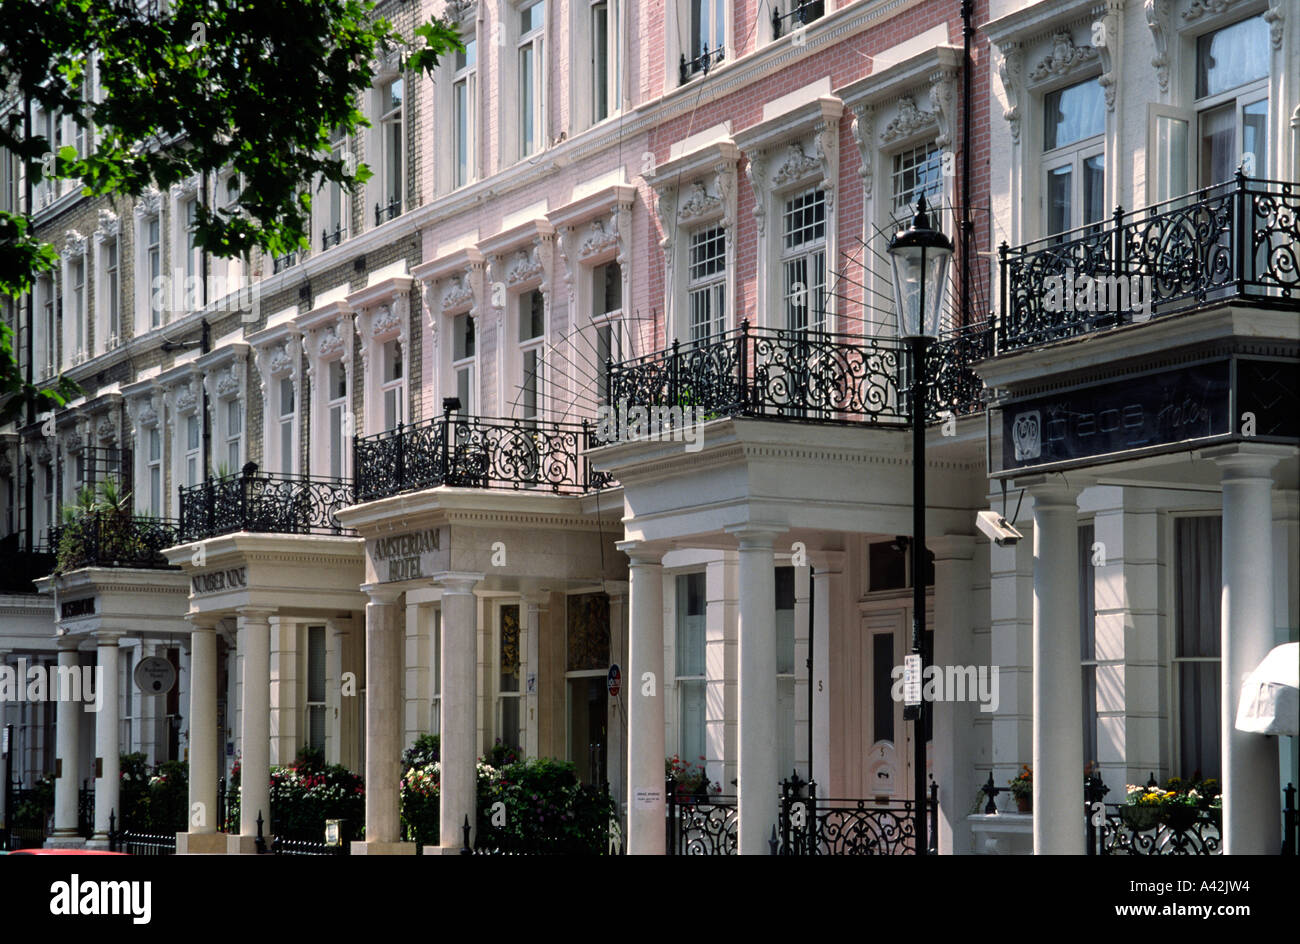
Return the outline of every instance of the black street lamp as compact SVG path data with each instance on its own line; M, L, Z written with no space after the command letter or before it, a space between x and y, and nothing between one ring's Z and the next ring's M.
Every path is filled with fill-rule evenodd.
M912 546L913 614L912 650L905 663L905 718L913 721L915 838L918 856L928 850L926 819L926 748L923 723L925 706L921 695L923 663L922 646L925 611L925 421L926 393L925 356L927 347L938 338L940 315L954 245L944 234L931 226L924 196L920 196L912 226L895 234L888 245L900 334L909 346L913 380L909 396L913 435L913 525Z

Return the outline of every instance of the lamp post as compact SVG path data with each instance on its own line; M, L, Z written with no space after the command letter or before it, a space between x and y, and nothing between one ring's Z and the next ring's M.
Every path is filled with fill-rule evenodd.
M920 196L911 226L893 235L888 246L900 336L909 346L913 377L910 398L913 439L913 528L912 541L913 625L911 654L905 659L905 719L913 721L913 788L917 855L925 854L928 848L926 817L926 748L923 725L925 708L921 692L923 661L922 643L925 614L925 414L926 398L925 355L927 347L938 338L940 313L954 244L944 234L931 226L924 196Z

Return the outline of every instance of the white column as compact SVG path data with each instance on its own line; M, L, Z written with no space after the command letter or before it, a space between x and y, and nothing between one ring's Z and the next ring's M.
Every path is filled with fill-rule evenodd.
M399 623L404 629L405 676L403 716L403 748L413 743L417 737L426 731L429 723L431 654L432 638L432 607L425 605L407 605L404 609L404 617L399 617Z
M274 616L270 618L270 723L271 763L286 767L295 760L299 746L298 669L297 622L284 617Z
M188 832L192 834L210 834L216 832L219 813L217 807L218 756L225 746L219 742L217 723L217 643L214 619L201 622L192 618L191 645L191 671L189 721L189 791L190 813Z
M1221 735L1224 845L1225 854L1276 854L1280 844L1279 748L1274 738L1239 731L1234 728L1242 681L1264 658L1273 646L1272 471L1278 457L1239 452L1217 458L1222 475L1222 504Z
M399 818L401 734L402 730L401 699L402 646L404 627L401 591L387 588L365 587L370 597L366 609L366 661L365 778L366 782L365 823L365 840L353 842L353 854L415 854L414 844L400 844Z
M627 851L628 855L663 855L665 851L665 780L664 631L662 551L642 547L637 541L617 545L629 556L629 587L630 617L628 666L624 684L627 693L628 719L628 820Z
M59 691L58 675L50 679L48 698L56 698L56 755L60 771L55 784L55 826L50 845L82 845L78 830L78 792L80 784L80 750L79 733L82 709L82 701L62 698L67 693ZM63 637L58 640L58 662L59 674L71 679L79 672L78 639Z
M340 710L343 666L343 636L345 631L337 619L328 619L325 624L326 628L326 697L325 755L327 764L341 764Z
M540 665L540 625L547 611L549 594L526 594L521 601L521 649L523 653L522 718L525 734L522 747L525 758L535 758L539 756L538 688L541 680ZM528 691L528 679L531 675L537 682L532 692Z
M831 762L832 729L831 718L830 654L831 650L832 614L836 612L843 586L844 551L821 550L808 554L812 569L812 672L810 678L813 694L812 722L813 740L812 779L817 783L819 795L832 795ZM844 632L840 626L835 631Z
M708 760L707 773L713 783L722 787L725 793L731 793L730 786L737 778L738 716L737 624L738 620L737 561L735 552L724 551L706 565L706 752ZM675 633L675 619L670 616L669 625ZM693 763L696 758L685 758Z
M610 600L611 663L619 665L622 676L619 695L609 697L607 711L608 746L607 751L607 771L610 795L615 798L625 798L626 749L627 733L625 722L626 716L620 705L627 705L628 695L627 631L628 589L626 582L606 581L606 587Z
M939 787L938 834L937 839L939 855L970 853L970 832L966 819L971 798L976 794L974 717L984 707L973 704L979 693L977 680L976 691L967 690L963 701L952 700L952 692L944 691L949 700L932 702L930 708L935 712L933 728L933 777ZM927 545L935 555L934 622L934 665L938 668L971 666L991 673L996 669L991 666L976 666L973 642L971 581L975 539L967 535L945 535L927 539ZM990 692L996 691L1000 702L1000 680L989 678Z
M776 820L780 775L776 750L778 714L776 674L775 591L773 541L779 532L773 529L748 528L734 532L739 542L738 594L740 603L739 646L738 852L743 855L770 854L769 839Z
M119 684L118 645L120 634L109 632L96 632L97 660L95 685L99 689L96 693L100 707L96 717L96 736L95 825L91 846L106 846L109 840L110 814L116 814L116 827L122 829L122 813L119 802L120 782L120 723L118 693Z
M1029 487L1034 501L1033 704L1033 830L1035 854L1084 854L1083 775L1081 648L1078 591L1077 489L1053 482Z
M458 853L464 842L463 826L467 820L471 828L470 843L474 841L476 818L476 786L478 686L477 606L473 588L483 579L483 574L447 573L435 575L435 583L442 588L441 741L440 847L445 854Z
M272 610L244 608L238 614L242 642L244 646L241 718L242 736L240 820L240 834L230 838L229 852L247 854L255 852L258 816L263 819L263 838L269 844L272 834L269 788L270 746L270 619Z

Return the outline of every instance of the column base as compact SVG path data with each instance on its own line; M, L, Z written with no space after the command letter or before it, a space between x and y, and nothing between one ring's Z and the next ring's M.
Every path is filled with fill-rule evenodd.
M87 840L83 837L74 833L70 835L60 835L56 833L48 838L44 844L44 848L82 848L86 847Z
M354 856L363 855L416 855L417 848L415 843L404 842L352 841L350 848L350 854Z
M257 841L255 836L233 835L227 835L225 853L229 855L258 855ZM269 840L267 844L269 850Z
M229 836L222 833L196 833L178 832L176 836L176 855L217 855L226 854Z
M110 847L110 842L107 834L98 834L85 842L84 848L95 850L108 850Z

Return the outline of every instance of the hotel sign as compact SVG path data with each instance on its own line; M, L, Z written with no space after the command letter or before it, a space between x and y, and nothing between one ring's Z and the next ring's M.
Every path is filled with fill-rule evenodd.
M403 581L426 577L447 569L447 562L442 550L441 530L435 527L369 539L366 544L368 569L373 582L384 583Z
M1002 471L1021 471L1085 459L1109 457L1154 447L1186 448L1191 442L1225 436L1234 430L1230 421L1231 361L1223 360L1138 376L1111 383L1092 385L1007 404L1002 409Z
M231 590L241 590L247 588L247 578L246 567L239 567L196 574L192 576L192 594L200 595Z

